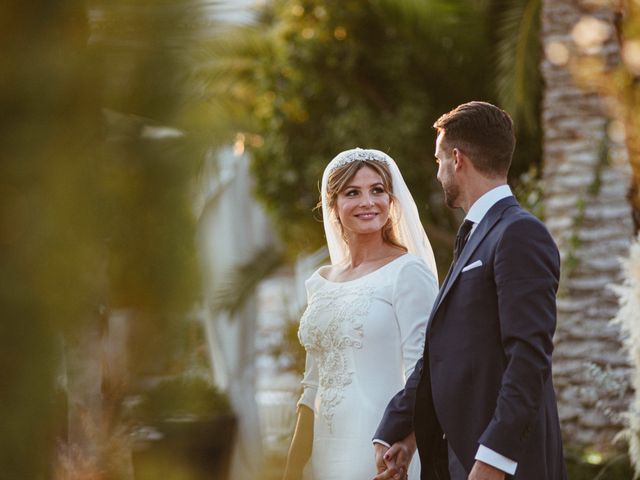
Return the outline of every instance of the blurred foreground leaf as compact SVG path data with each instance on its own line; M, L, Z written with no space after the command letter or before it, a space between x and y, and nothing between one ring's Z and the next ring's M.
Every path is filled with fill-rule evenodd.
M194 220L191 207L193 177L205 151L211 147L204 118L193 119L191 107L197 89L192 80L193 56L184 54L197 48L215 22L201 13L217 2L175 1L117 1L43 0L32 2L10 0L0 3L0 40L4 48L0 60L0 216L0 305L2 309L0 360L0 479L50 479L55 438L64 439L77 422L68 422L67 412L79 414L96 406L64 404L69 400L55 393L75 374L91 379L100 387L102 350L91 351L86 365L78 355L67 355L66 369L63 359L66 348L87 346L105 334L112 309L141 312L158 320L148 327L161 332L201 295L194 246ZM90 362L99 370L85 372Z

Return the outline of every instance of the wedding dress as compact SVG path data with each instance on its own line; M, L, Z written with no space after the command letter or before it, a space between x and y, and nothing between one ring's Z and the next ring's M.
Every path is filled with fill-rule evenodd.
M414 254L407 253L363 277L344 282L332 282L321 276L322 268L315 272L306 282L308 305L301 319L298 335L307 353L302 395L299 404L309 407L314 413L313 445L311 461L314 480L368 480L376 475L372 438L389 400L401 389L423 351L426 323L438 290L437 280L423 260ZM418 456L415 455L409 474L409 480L419 480Z

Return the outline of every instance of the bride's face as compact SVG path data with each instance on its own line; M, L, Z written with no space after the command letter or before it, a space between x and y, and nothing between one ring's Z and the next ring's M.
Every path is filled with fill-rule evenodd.
M374 170L367 166L360 168L337 197L336 210L344 231L347 237L363 234L369 234L381 231L389 218L390 196L384 186L382 177Z

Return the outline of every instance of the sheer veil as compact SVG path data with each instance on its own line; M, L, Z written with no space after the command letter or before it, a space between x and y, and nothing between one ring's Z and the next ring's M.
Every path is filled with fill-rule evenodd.
M423 259L437 281L438 277L436 264L432 248L425 231L420 221L417 207L409 190L394 160L386 154L378 150L356 148L342 152L332 159L325 169L322 179L321 192L323 222L332 265L344 262L348 257L348 247L342 236L340 225L336 215L329 210L327 192L328 180L330 173L337 168L354 161L367 160L375 160L385 163L390 170L394 199L390 214L393 223L396 236L400 243L406 247L409 252Z

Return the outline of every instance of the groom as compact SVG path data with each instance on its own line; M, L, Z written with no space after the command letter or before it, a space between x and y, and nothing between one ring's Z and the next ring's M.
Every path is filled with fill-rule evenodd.
M488 103L474 101L460 106L438 119L434 126L438 132L435 156L439 167L437 177L443 188L446 204L452 208L462 208L467 214L457 236L453 263L433 306L426 334L425 351L403 389L390 401L374 438L379 480L404 477L407 462L417 443L422 467L421 480L498 480L509 478L520 480L566 480L557 408L551 375L552 339L556 324L556 294L559 278L559 256L555 243L542 223L519 206L507 184L507 175L515 145L512 121L507 113Z

